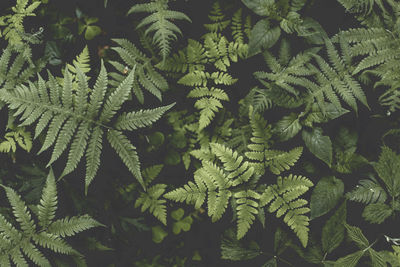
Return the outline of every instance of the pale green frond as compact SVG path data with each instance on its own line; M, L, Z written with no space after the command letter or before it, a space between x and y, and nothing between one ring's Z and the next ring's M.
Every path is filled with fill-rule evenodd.
M99 121L103 123L108 123L111 119L121 107L123 103L127 100L131 89L134 78L135 69L133 69L123 82L119 85L117 89L109 95L104 105L104 107L100 115Z
M260 197L258 193L252 190L248 190L246 191L241 191L234 194L236 201L237 207L236 207L238 219L237 220L237 239L241 239L247 232L250 228L255 219L255 215L258 214L258 207L259 205L257 201Z
M164 61L169 54L171 49L171 42L177 39L177 33L180 34L181 32L179 28L173 23L170 21L181 20L185 20L191 22L190 18L182 12L169 10L168 7L168 0L155 0L154 2L145 4L137 4L130 8L128 14L136 13L141 12L146 12L150 14L141 20L137 27L138 28L142 27L147 26L145 33L147 35L153 34L153 44L157 46Z
M96 174L100 164L100 158L102 149L103 131L103 130L98 126L94 128L92 133L88 142L88 146L87 148L85 158L86 156L86 165L85 188L85 194L87 194L87 191L90 184L94 178Z
M163 195L165 191L167 186L164 184L157 184L147 189L149 190L145 192L141 192L139 197L135 203L135 208L141 206L141 211L143 212L147 210L152 214L165 225L167 223L166 219L167 217L165 201L164 199L158 199Z
M83 216L66 217L62 219L57 220L51 223L47 229L47 233L63 237L67 237L76 235L76 234L94 227L102 226L103 225L92 218L88 215L81 215Z
M51 168L46 180L46 184L43 190L41 199L40 200L40 204L36 207L38 207L38 215L39 225L45 230L52 221L55 217L55 213L57 208L58 201L57 200L57 192L55 179L54 174Z
M387 197L385 190L375 181L363 179L364 180L360 180L358 185L351 191L347 193L346 192L346 197L350 200L360 202L365 204L374 203L379 202L377 203L382 203L386 201Z
M114 127L119 130L133 130L151 125L155 122L167 111L173 107L175 103L169 105L160 107L153 109L141 110L128 113L124 113L118 117Z
M31 233L35 232L36 228L30 212L29 212L25 203L20 197L12 188L2 186L5 190L8 199L12 207L13 213L22 230L27 233Z
M128 138L119 131L113 130L109 130L107 134L107 138L110 144L114 149L120 157L124 163L135 177L145 190L145 185L141 173L140 168L140 164L138 156L136 151L136 147L132 145Z

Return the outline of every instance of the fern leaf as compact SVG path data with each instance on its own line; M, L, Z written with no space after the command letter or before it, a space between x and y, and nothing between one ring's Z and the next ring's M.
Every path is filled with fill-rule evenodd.
M140 171L140 164L138 156L136 151L136 147L132 145L126 136L119 131L113 130L109 130L107 134L107 138L110 144L114 149L131 172L142 186L145 189L145 185Z
M68 217L61 219L55 221L51 223L47 230L48 233L53 234L57 236L66 237L73 236L76 234L94 227L103 226L103 225L99 223L88 215Z
M177 202L184 202L184 201L188 204L194 204L196 209L199 209L205 201L207 189L204 183L201 179L196 178L196 172L195 174L195 183L189 181L183 188L179 188L165 194L164 197L168 199L173 200Z
M164 193L166 188L166 184L157 184L147 189L146 193L142 191L139 197L135 203L135 208L141 206L141 211L143 212L147 210L152 214L165 225L167 224L166 217L167 217L165 201L164 199L159 199Z
M382 203L386 201L387 197L385 190L376 182L371 180L360 180L359 183L353 191L347 193L346 196L349 200L360 202L365 204L374 203L379 202L377 203Z
M103 123L108 123L111 119L116 113L116 111L120 109L122 105L128 98L132 85L134 78L135 69L133 69L123 82L122 82L114 92L110 94L105 103L101 114L99 120Z
M75 252L75 250L62 239L56 235L44 232L41 232L36 235L32 237L33 241L38 245L42 247L50 249L55 252L68 255L76 253Z
M301 147L297 147L287 152L275 150L269 150L265 151L265 155L266 165L270 167L271 172L278 175L279 174L283 171L288 170L296 163L302 154L303 148Z
M55 217L55 213L57 208L57 194L55 178L51 168L46 181L46 184L43 190L42 195L40 202L38 206L38 215L39 225L43 228L47 228L52 221Z
M31 215L27 208L25 203L16 192L12 189L8 187L3 186L6 192L7 197L12 207L13 213L16 218L17 221L20 225L22 230L27 233L31 233L35 232L36 228L31 216Z
M241 191L234 194L236 201L237 207L236 207L238 219L237 222L237 239L241 239L247 232L255 219L255 215L258 214L258 203L252 199L260 200L260 195L256 192L252 190L248 190L246 191Z
M89 140L88 145L86 152L86 165L85 188L85 194L87 194L87 191L90 184L94 178L100 164L100 159L102 147L103 131L99 126L98 126L94 128Z
M116 69L120 73L109 73L116 81L116 82L111 81L112 84L117 84L125 78L124 74L131 69L136 68L133 90L138 99L142 104L144 100L143 97L142 88L148 91L154 95L161 101L161 92L168 89L168 84L164 77L158 72L154 68L151 62L151 58L149 58L143 53L131 42L125 39L112 39L120 46L111 48L117 52L126 65L113 61L109 61Z
M37 265L43 267L51 267L51 265L50 263L38 249L32 244L28 242L27 241L24 245L23 243L22 249L23 253L27 255L29 259Z
M306 247L308 242L308 232L309 218L303 214L310 212L310 209L306 207L307 201L303 199L298 199L298 197L308 191L309 187L313 186L313 184L310 180L302 176L290 175L283 178L280 175L277 180L277 184L269 186L260 197L260 206L262 207L271 202L269 208L269 212L277 212L277 217L285 216L284 221L296 234L304 247Z
M167 111L175 105L175 103L169 105L152 109L136 111L137 112L124 113L117 118L117 122L115 124L116 129L121 130L133 130L144 127L152 125L156 121Z
M81 53L73 60L73 65L69 64L67 64L69 71L74 74L77 74L77 68L78 68L84 73L88 73L90 70L90 58L89 51L87 46L85 46Z
M138 24L137 29L142 28L140 27L148 26L145 32L146 36L154 32L153 37L153 44L157 45L160 51L161 57L165 60L170 52L171 46L171 41L177 39L176 34L181 34L180 29L174 24L170 21L177 20L185 20L191 22L190 18L183 13L178 11L173 11L168 9L168 0L156 0L152 2L144 4L136 4L128 11L128 15L133 13L144 12L152 13L146 17Z

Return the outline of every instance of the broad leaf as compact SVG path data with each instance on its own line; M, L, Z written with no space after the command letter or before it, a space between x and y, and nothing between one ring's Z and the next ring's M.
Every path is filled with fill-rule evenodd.
M280 137L282 141L285 141L290 139L296 135L300 131L302 127L296 114L294 113L289 114L291 115L285 116L279 121L277 123L275 127L275 131Z
M332 159L332 144L329 136L324 136L322 133L322 129L320 128L314 128L311 132L304 130L303 129L302 136L304 141L307 147L310 151L312 153L318 158L325 162L329 167L331 167Z
M370 204L365 207L363 212L362 215L365 220L371 223L381 224L381 223L385 221L385 219L392 215L393 211L387 204L383 203L373 203L375 204Z
M329 212L333 208L334 208L340 199L343 195L344 191L344 185L342 181L333 176L328 176L330 177L325 177L320 180L314 189L311 196L311 201L310 205L311 211L311 219L319 217Z
M280 36L281 32L280 28L277 26L271 28L269 21L267 19L263 19L258 22L253 28L251 32L249 42L248 55L251 56L255 55L262 51L262 49L268 49L272 47L278 40Z
M346 212L347 214L346 202L344 202L331 218L327 220L322 230L322 237L321 237L323 252L330 253L340 245L343 240L345 236L345 229L344 224L346 220Z

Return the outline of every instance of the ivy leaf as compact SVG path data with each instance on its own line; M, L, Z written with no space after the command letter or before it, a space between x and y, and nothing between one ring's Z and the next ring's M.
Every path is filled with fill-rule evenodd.
M346 212L347 214L346 202L343 203L330 219L328 219L324 226L322 230L322 236L321 238L323 251L326 253L330 253L340 245L343 240L345 236L345 229L344 224L346 220Z
M329 212L333 208L334 208L340 199L343 195L344 191L344 185L342 181L333 176L328 176L330 177L325 177L320 180L314 189L311 196L311 201L310 205L311 211L311 220L315 218L319 217Z
M393 213L393 210L387 204L383 203L373 203L375 204L370 204L365 207L363 212L362 215L366 221L370 222L371 223L380 224Z
M288 140L293 137L300 131L302 127L296 114L294 113L289 114L291 115L285 116L279 121L277 123L275 127L275 133L277 133L280 137L282 142Z
M268 19L262 19L254 26L251 32L249 40L248 56L250 57L259 53L263 49L268 49L272 47L278 40L280 36L281 32L280 28L277 26L271 28Z
M332 159L332 143L329 136L324 136L322 133L322 129L320 128L314 128L311 133L305 130L303 130L302 135L304 141L307 147L310 151L312 153L318 158L325 162L329 167L331 167Z

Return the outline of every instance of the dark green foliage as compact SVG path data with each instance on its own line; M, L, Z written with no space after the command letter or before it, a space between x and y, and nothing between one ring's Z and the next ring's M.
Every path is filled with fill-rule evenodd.
M152 43L159 48L160 54L164 61L170 52L171 48L171 41L175 41L177 38L176 34L182 34L179 28L173 23L170 21L179 20L186 20L191 22L190 18L183 13L178 11L173 11L168 9L168 4L169 0L152 0L147 3L141 4L136 4L132 6L129 10L127 14L146 12L151 14L144 18L139 24L136 28L138 29L142 27L147 26L145 33L147 35L153 33Z
M47 149L54 144L54 148L48 166L58 159L71 142L68 158L62 177L75 169L86 151L86 167L85 188L86 192L89 185L95 176L100 163L103 136L107 133L106 138L125 164L142 186L145 187L140 171L140 164L136 149L122 132L124 130L133 130L150 125L161 117L164 112L172 107L172 105L148 110L140 110L136 112L123 113L117 117L115 123L110 125L111 120L127 99L131 89L134 77L134 70L132 70L125 80L112 93L105 97L108 85L107 72L103 66L90 96L86 75L77 67L79 89L73 95L71 74L66 68L63 87L61 89L50 72L48 83L38 76L38 86L30 82L29 87L23 85L13 92L3 91L1 99L7 103L12 110L16 110L14 117L20 115L21 125L29 125L38 120L35 132L35 138L44 131L46 138L39 153ZM45 130L48 126L47 134Z
M38 223L36 224L33 219L31 213L22 199L13 189L3 186L17 222L19 223L20 229L15 228L14 224L9 222L4 215L0 214L0 234L2 238L0 245L0 260L1 266L11 266L9 262L13 262L16 266L28 266L28 260L34 263L38 266L53 266L41 250L46 248L58 253L77 256L84 262L83 256L69 245L63 238L73 236L80 232L102 225L88 215L77 216L54 220L58 203L55 178L52 169L47 178L46 184L43 190L40 202L37 206L37 213Z
M191 266L249 266L400 267L400 240L395 229L399 222L400 200L399 112L400 106L400 2L393 0L343 0L333 1L279 0L206 1L186 0L147 0L128 2L121 0L72 2L65 3L60 0L18 0L13 3L1 2L0 19L0 112L0 183L6 191L0 210L0 266L86 266L85 253L88 266ZM57 198L66 204L58 208L57 214L94 214L108 227L70 239L73 235L101 224L88 215L80 215L56 220ZM41 162L48 161L47 166L61 173L57 197L55 178L51 169L46 181ZM85 172L85 188L79 186L78 176ZM90 195L87 191L95 176L106 176L92 185ZM107 62L113 66L114 71L108 74L104 66ZM61 179L70 173L71 179Z

